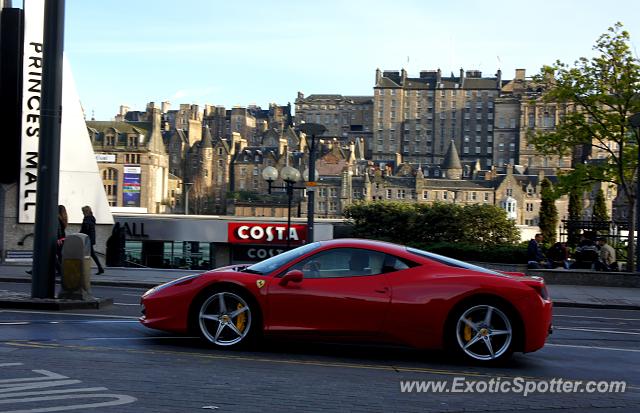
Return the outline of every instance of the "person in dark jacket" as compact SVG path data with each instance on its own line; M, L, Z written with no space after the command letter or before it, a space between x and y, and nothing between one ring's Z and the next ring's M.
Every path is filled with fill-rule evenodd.
M527 252L528 268L531 269L550 268L550 264L548 260L545 256L542 250L543 235L539 233L532 239L531 239L528 245Z
M80 232L89 236L91 247L91 256L98 268L98 273L97 271L96 275L104 274L104 270L98 258L95 253L94 246L96 242L96 236L95 229L96 221L91 209L89 206L83 206L82 211L84 216L81 227Z
M55 271L58 276L62 274L62 250L65 238L66 238L66 229L68 225L68 215L66 209L64 205L58 205L58 226L57 233L56 256L56 266Z

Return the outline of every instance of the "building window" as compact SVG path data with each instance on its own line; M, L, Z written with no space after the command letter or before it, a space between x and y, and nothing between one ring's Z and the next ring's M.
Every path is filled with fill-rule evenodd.
M489 193L484 193L484 202L488 202L489 200Z
M422 199L427 200L429 199L429 192L427 190L423 190L422 193Z
M327 193L327 188L319 188L319 196L322 197L326 197Z
M330 187L329 192L330 197L334 197L333 198L337 197L337 188L331 188Z
M386 199L391 199L392 197L392 190L390 189L386 189Z
M405 190L401 189L400 188L397 192L397 198L400 199L405 199Z

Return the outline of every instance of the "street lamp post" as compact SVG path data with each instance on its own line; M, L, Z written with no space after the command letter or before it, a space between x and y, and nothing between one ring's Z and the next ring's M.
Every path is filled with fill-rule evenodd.
M286 244L287 251L290 247L291 210L293 194L293 189L305 189L302 187L295 187L294 184L300 180L300 172L296 169L290 166L285 166L281 171L282 178L285 183L285 187L274 187L273 183L278 177L278 170L272 166L267 166L262 173L263 179L267 181L268 185L268 193L271 194L273 188L285 189L287 196L288 204Z
M307 242L314 242L314 224L315 202L315 188L316 184L315 167L315 144L316 136L322 135L326 129L323 125L315 123L302 123L298 128L298 130L308 136L311 135L311 142L309 148L309 159L307 187L308 204L307 223Z
M636 272L640 272L640 112L631 116L629 119L630 124L635 132L637 149L638 151L638 164L636 168L636 190L635 203L636 245L636 263ZM630 227L629 231L633 231L634 229Z
M192 187L193 183L182 183L183 187L185 190L185 204L184 202L185 208L184 213L185 215L189 215L189 192Z

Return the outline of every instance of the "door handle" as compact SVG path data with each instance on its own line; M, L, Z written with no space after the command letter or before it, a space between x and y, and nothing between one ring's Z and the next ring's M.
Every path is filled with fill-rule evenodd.
M378 288L374 290L374 291L378 293L385 294L389 292L389 288L388 287L384 287L382 288Z

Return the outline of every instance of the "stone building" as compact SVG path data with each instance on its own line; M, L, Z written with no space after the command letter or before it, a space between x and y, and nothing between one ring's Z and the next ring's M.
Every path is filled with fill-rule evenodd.
M162 121L160 109L152 105L148 109L148 121L137 122L99 121L86 121L89 134L98 162L109 204L120 207L124 206L146 208L148 212L155 213L169 212L169 161L162 136Z
M296 122L316 123L324 125L326 130L323 136L343 138L347 140L364 139L368 147L372 138L373 112L373 96L345 96L337 94L313 94L306 97L299 91L295 101L296 109Z
M261 107L253 105L246 107L235 107L228 110L221 106L216 106L206 105L203 118L203 125L209 127L213 138L230 139L233 133L239 133L251 145L258 145L262 135L270 128L274 128L282 130L293 125L293 121L290 105L279 105L271 103L268 109L262 109Z
M482 77L482 72L460 70L459 75L446 77L439 71L421 71L419 77L408 77L406 70L381 72L378 68L376 72L374 92L372 160L392 159L399 152L405 161L433 164L441 163L452 139L455 143L463 160L480 160L482 167L486 168L492 165L494 102L502 88L501 71L494 77Z
M545 132L553 130L563 116L574 108L570 105L544 101L542 97L543 89L530 78L526 78L525 69L516 69L515 78L504 85L495 105L496 113L494 156L494 163L498 166L503 166L507 164L517 164L532 168L552 168L567 169L572 166L572 156L546 156L538 153L528 141L529 135L540 131Z

